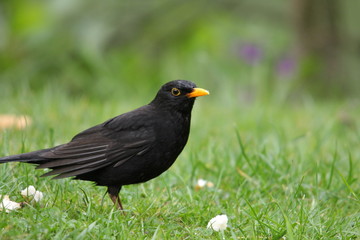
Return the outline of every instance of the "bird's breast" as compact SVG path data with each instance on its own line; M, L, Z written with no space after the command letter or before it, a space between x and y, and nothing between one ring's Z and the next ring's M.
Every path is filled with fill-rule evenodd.
M149 147L142 151L138 154L134 155L127 161L122 164L115 167L113 166L108 168L107 173L101 176L102 180L100 185L108 184L117 185L124 185L145 182L158 176L169 168L175 161L185 146L188 139L190 124L189 118L185 118L177 116L167 115L157 115L159 120L155 122L153 117L151 122L147 122L145 126L140 130L135 131L138 133L142 132L142 138L152 139ZM137 138L134 134L132 137Z
M161 124L157 126L156 132L156 136L153 148L148 152L148 158L146 158L146 163L144 163L145 167L141 169L143 169L142 175L144 179L141 181L146 181L159 175L168 169L175 161L185 146L188 139L189 134L190 122L185 119L179 119L169 118L170 120Z

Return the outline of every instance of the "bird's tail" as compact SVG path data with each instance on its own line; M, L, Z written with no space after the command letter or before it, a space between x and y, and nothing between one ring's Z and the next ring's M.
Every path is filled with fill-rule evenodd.
M40 150L27 153L20 154L3 157L0 158L0 165L1 163L14 162L22 162L33 163L38 164L43 163L44 160L48 160L45 158L40 156L40 154L45 152L50 150L48 149L43 149L45 150Z

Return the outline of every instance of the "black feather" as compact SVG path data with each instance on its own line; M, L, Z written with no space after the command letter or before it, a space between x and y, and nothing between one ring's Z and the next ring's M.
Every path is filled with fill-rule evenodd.
M37 168L48 168L52 170L42 176L55 176L54 179L69 177L85 180L92 181L102 186L107 186L112 200L121 207L120 199L113 196L120 191L122 185L133 184L147 181L159 175L170 167L176 159L184 147L188 138L190 127L191 112L195 98L189 96L195 89L195 84L184 80L176 80L163 85L153 101L149 104L111 119L103 123L88 129L78 134L68 143L51 148L17 155L0 158L0 163L15 161L38 164ZM175 87L180 94L175 96L172 92Z

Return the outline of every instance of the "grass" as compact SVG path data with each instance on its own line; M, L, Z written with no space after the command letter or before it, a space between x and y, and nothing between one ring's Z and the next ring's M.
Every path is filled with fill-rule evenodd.
M0 165L0 194L9 194L14 201L23 201L19 191L32 184L46 195L42 203L9 213L0 212L0 239L205 239L357 239L360 235L360 190L358 169L360 169L359 128L360 113L357 101L329 102L318 102L305 97L296 102L278 101L275 96L265 100L241 100L242 92L230 87L209 89L212 95L198 99L194 108L191 135L187 146L171 169L154 180L139 185L125 186L120 194L127 214L116 211L105 193L105 188L93 186L92 183L67 179L53 181L48 178L39 178L44 172L26 164L13 163ZM9 94L1 111L30 115L33 119L33 124L22 131L11 129L0 132L0 155L14 154L48 147L65 142L79 131L150 101L154 94L155 88L140 97L111 96L104 102L91 101L86 96L75 98L56 88L47 88L35 94L25 89L19 94ZM207 221L219 214L226 214L229 218L229 227L222 233L206 229ZM206 188L196 191L194 187L199 177L211 181L216 185L212 188ZM206 83L198 84L207 89Z
M199 98L194 107L190 139L185 149L173 166L159 177L146 183L124 187L120 193L127 215L115 210L103 187L96 187L92 183L67 179L53 181L49 178L39 178L45 172L30 165L16 163L0 164L0 195L8 194L13 201L21 202L20 190L32 184L46 195L42 202L10 213L0 212L0 239L255 239L355 239L360 237L360 186L359 182L360 156L360 116L359 99L320 101L299 93L312 87L303 85L299 78L317 66L310 66L298 75L280 76L276 68L279 60L293 52L292 24L260 19L255 13L256 22L241 16L229 5L233 13L199 10L208 14L196 14L196 20L186 29L173 30L174 23L183 24L191 11L178 9L157 14L153 22L129 25L137 13L124 8L118 9L108 5L113 11L101 11L110 16L108 20L97 13L95 25L93 12L99 13L99 4L83 12L84 6L61 8L59 13L27 4L17 3L4 8L15 14L5 14L2 47L5 53L0 60L0 114L26 114L32 118L32 125L23 130L9 129L0 131L0 156L46 148L69 141L78 132L151 101L160 84L168 80L180 78L194 80L199 86L210 90L211 96ZM96 39L111 39L109 34L121 29L129 34L128 44L122 44L122 37L111 47L99 48L93 38L84 33L96 33L105 26L109 26ZM248 43L258 47L263 56L254 66L248 64L238 51ZM226 214L229 218L229 227L223 232L216 232L206 229L208 221L219 214ZM199 178L214 182L214 187L195 190L195 184ZM129 12L114 25L112 14L120 18L119 10ZM167 21L182 12L180 20ZM342 74L344 82L353 71ZM347 65L356 65L355 56Z

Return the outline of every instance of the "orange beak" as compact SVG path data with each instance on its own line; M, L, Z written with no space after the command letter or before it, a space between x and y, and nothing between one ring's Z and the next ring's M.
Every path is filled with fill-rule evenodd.
M211 94L209 93L210 92L206 90L201 88L193 88L193 91L190 93L186 94L187 97L190 98L203 96Z

